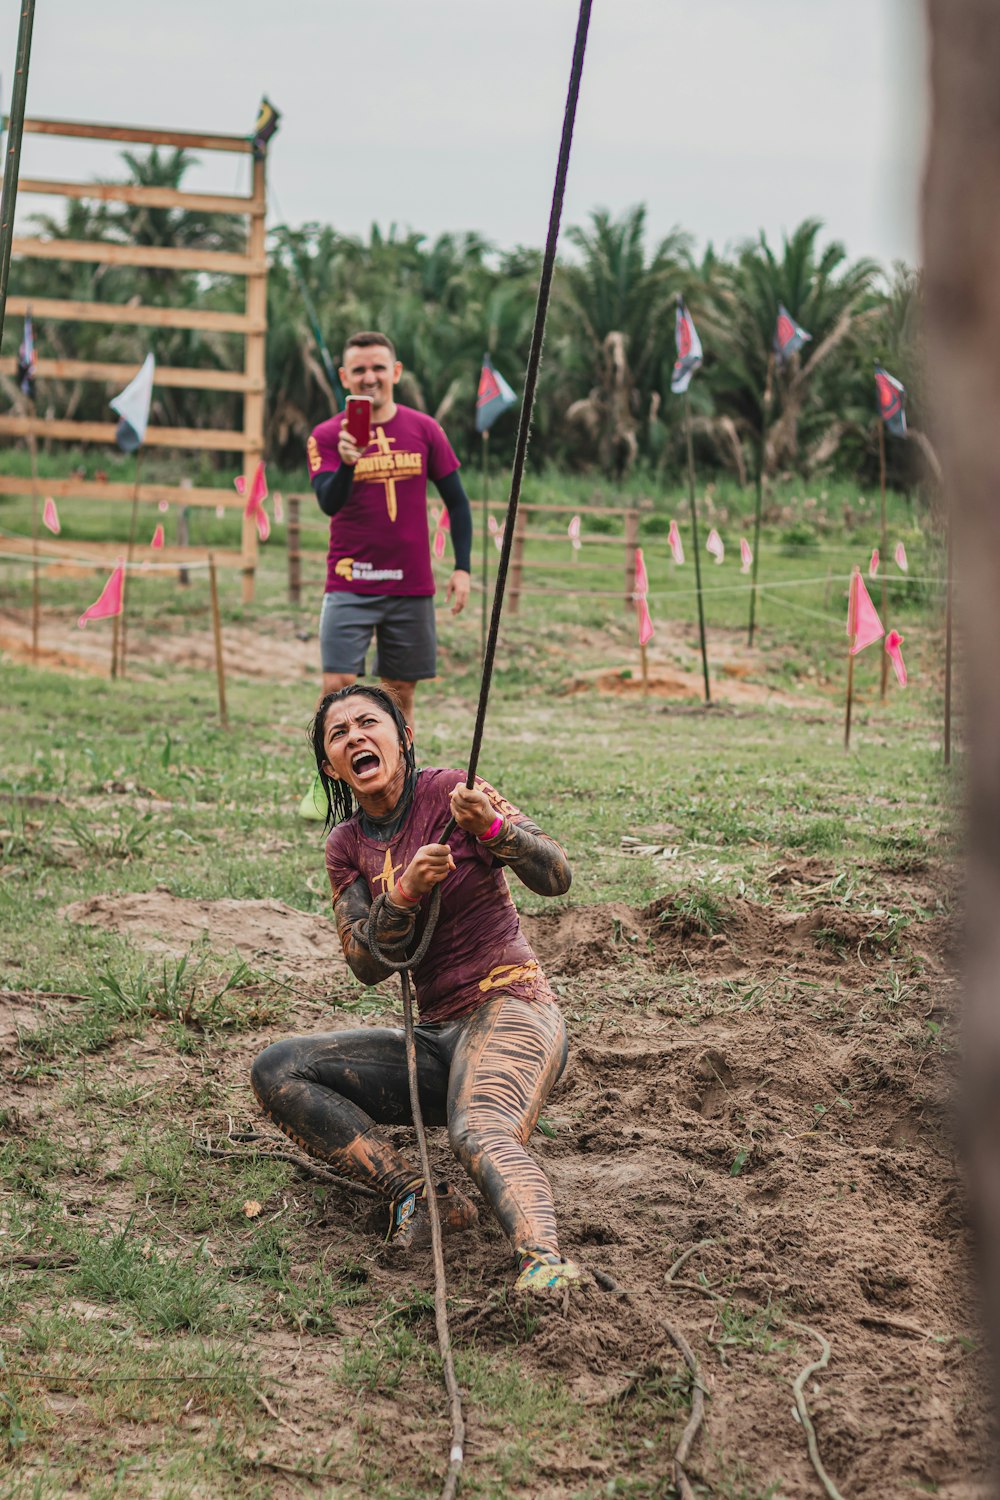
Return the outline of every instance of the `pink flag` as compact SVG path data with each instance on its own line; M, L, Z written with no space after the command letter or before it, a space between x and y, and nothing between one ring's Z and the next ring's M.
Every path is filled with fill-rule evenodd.
M635 554L635 572L633 596L637 599L647 596L648 591L648 576L646 571L642 549L636 547Z
M740 544L741 562L741 573L746 574L750 573L753 561L753 554L748 542L745 538L741 538Z
M877 575L880 561L878 548L874 548L872 552L868 572L871 579Z
M220 520L225 518L225 507L221 505L215 507L215 515Z
M161 499L158 503L158 509L160 513L167 513L169 509L169 502Z
M253 513L259 540L264 543L268 540L270 533L270 522L262 501L261 501Z
M492 513L488 517L488 530L490 535L495 537L498 532L498 524Z
M636 547L635 558L635 572L633 596L636 604L639 632L639 644L644 647L653 636L653 626L647 605L648 579L642 549Z
M257 465L248 489L246 477L241 475L234 480L235 487L241 496L247 495L244 516L248 520L254 518L268 496L265 465L261 460Z
M721 564L724 558L725 550L721 537L716 529L711 528L706 544L706 550L715 557L717 564Z
M274 519L277 524L281 524L284 520L283 503L283 497L280 491L275 493L273 498L274 512Z
M164 548L164 528L162 523L158 523L156 527L150 543L151 548L159 550Z
M888 634L885 643L885 651L889 655L897 679L902 687L907 687L907 673L900 649L903 637L893 628Z
M59 535L61 530L59 518L54 499L50 497L45 500L42 518L44 526L54 535Z
M88 607L78 620L78 627L84 629L89 620L106 618L122 614L122 604L124 569L122 561L119 560L95 603Z
M495 545L498 551L502 551L505 531L505 523L498 526L494 533L494 539Z
M894 559L897 565L904 573L908 572L908 561L904 545L901 540L897 545L895 550Z
M882 637L885 631L865 586L859 569L855 568L852 575L850 587L847 630L850 642L850 654L855 655Z
M580 539L581 521L579 515L574 515L569 524L568 529L568 534L574 551L580 551L582 543Z
M676 521L672 519L669 530L668 541L675 564L683 565L685 561L684 551L678 527Z
M433 552L436 559L440 560L444 557L446 544L445 539L446 535L450 530L450 518L447 508L443 507L436 517L436 528L433 540Z

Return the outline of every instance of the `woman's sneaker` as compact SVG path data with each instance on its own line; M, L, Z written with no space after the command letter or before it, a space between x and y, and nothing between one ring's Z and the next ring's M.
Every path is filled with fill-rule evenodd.
M407 1250L431 1246L431 1224L425 1183L391 1201L389 1225L385 1238L388 1245L395 1250ZM435 1197L442 1233L466 1231L478 1223L478 1213L473 1203L458 1190L446 1182L436 1184Z
M519 1273L515 1283L515 1290L542 1293L560 1293L582 1278L579 1266L558 1253L536 1248L530 1248L518 1252L518 1263Z
M325 791L317 773L312 784L301 800L297 811L300 818L311 821L325 822L328 815L328 808Z

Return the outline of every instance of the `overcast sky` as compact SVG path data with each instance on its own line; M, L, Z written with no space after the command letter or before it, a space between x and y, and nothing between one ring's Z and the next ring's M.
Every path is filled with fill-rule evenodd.
M502 246L543 243L577 11L573 0L160 0L37 0L27 113L41 116L236 133L250 130L263 91L283 113L270 153L271 222L321 220L349 233L367 234L372 221L433 234L473 229ZM917 0L595 0L563 223L581 223L596 206L615 212L645 201L654 236L679 225L721 249L763 229L773 240L808 216L819 216L853 256L918 260L917 199L926 110L921 3ZM24 176L114 176L115 147L26 136L20 165ZM207 159L187 179L192 189L246 190L249 164L227 155ZM20 3L0 0L0 71L8 107ZM19 201L19 225L40 200Z

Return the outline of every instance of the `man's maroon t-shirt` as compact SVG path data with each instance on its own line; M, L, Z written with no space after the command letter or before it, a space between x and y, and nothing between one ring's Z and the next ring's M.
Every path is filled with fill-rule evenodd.
M428 952L414 974L420 1018L425 1022L441 1022L467 1013L500 989L528 1000L553 998L533 952L522 932L502 867L481 841L457 827L448 840L456 867L441 884L442 895L439 918ZM401 831L387 844L364 836L357 813L331 831L326 844L326 862L334 899L361 876L373 896L393 889L419 847L438 842L451 813L450 796L456 784L465 784L467 772L428 768L418 773L411 810ZM488 784L477 777L476 784L497 810L514 823L529 821ZM422 933L429 897L424 898L417 921L414 945Z
M326 592L343 591L371 595L428 596L435 592L430 556L427 511L427 481L437 482L461 466L441 426L429 416L400 404L391 420L374 425L372 440L355 466L351 497L331 520ZM307 443L310 477L341 467L337 444L344 416L342 412L316 427Z

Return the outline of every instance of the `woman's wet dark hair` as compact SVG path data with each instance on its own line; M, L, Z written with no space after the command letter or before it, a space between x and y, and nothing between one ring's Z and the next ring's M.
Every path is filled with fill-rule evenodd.
M325 695L319 705L308 732L327 805L325 829L348 818L354 813L354 803L350 786L344 781L330 777L324 768L327 757L324 742L324 730L326 714L331 705L353 696L363 696L370 699L392 719L396 727L402 749L408 782L415 774L415 758L413 748L407 737L405 721L398 702L393 695L381 687L363 684L353 684Z

